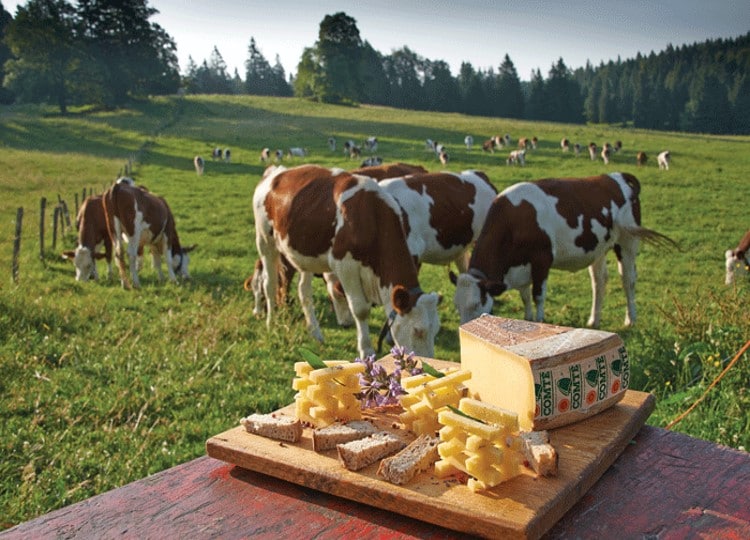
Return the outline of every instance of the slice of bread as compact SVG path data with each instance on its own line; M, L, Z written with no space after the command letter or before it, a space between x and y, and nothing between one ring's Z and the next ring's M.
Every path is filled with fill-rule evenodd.
M301 421L295 418L274 413L272 414L259 414L255 413L241 419L240 422L248 432L270 438L291 442L298 442L301 438L303 429Z
M543 476L556 476L558 467L558 456L556 451L553 446L549 443L549 435L547 431L533 431L529 432L521 432L521 436L524 444L524 455L526 460L536 473Z
M397 454L383 459L380 463L377 474L384 477L389 482L400 485L407 483L417 474L430 468L439 458L438 448L439 438L424 433Z
M337 445L364 438L374 433L379 430L371 422L364 420L346 422L344 423L336 423L324 428L314 429L312 434L313 450L319 452L336 448Z
M339 459L346 468L352 471L356 471L368 466L389 455L399 451L407 445L397 436L385 431L379 431L365 438L338 445L336 446Z

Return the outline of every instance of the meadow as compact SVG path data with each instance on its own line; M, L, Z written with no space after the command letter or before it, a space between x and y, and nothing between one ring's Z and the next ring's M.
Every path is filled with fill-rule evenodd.
M675 239L681 249L667 251L644 244L638 257L637 326L623 328L625 302L613 254L601 328L621 334L632 360L631 388L655 393L659 401L648 423L663 427L698 399L750 336L750 317L746 304L749 282L724 286L724 251L735 246L748 227L750 138L635 130L625 126L551 124L372 107L337 107L284 98L194 96L151 99L117 111L74 110L64 118L45 106L0 107L0 452L0 529L200 456L206 439L233 426L249 412L266 412L291 402L293 366L303 345L325 358L353 359L357 355L354 329L338 329L321 283L316 283L315 302L326 341L320 345L308 336L297 301L283 311L270 329L252 314L253 296L242 288L256 258L251 197L266 165L258 160L262 148L306 147L306 158L284 158L287 166L306 163L352 168L360 164L328 149L327 137L362 142L367 136L379 137L378 154L386 160L421 164L429 170L483 169L499 190L519 181L555 176L584 176L617 171L633 172L640 180L643 224ZM75 248L75 232L68 229L53 249L51 208L61 196L73 211L75 196L87 188L98 194L110 185L130 160L134 179L169 201L183 245L198 244L190 260L191 282L159 284L149 263L141 272L142 290L122 290L117 274L109 281L101 261L99 282L76 283L72 264L60 257L61 250ZM674 426L675 430L743 450L750 448L750 355L745 354L691 414ZM588 272L551 272L546 307L547 322L584 327L592 300ZM458 320L446 267L424 266L419 277L423 290L443 293L436 357L459 361ZM506 132L513 138L538 136L540 148L528 154L526 167L507 166L505 150L491 155L480 150L483 139ZM623 148L608 165L559 149L562 137L581 144L622 141ZM19 279L14 283L11 272L17 208L24 207ZM494 314L519 318L524 315L518 293L506 293ZM447 145L451 162L444 168L425 146L426 137ZM42 196L48 200L44 250L40 257L39 208ZM210 152L216 146L233 150L231 163L211 161ZM655 155L668 148L674 157L669 171L658 170ZM370 332L377 333L385 318L381 307L372 311ZM206 159L206 174L197 177L191 161L197 153ZM634 158L639 150L650 155L647 165L637 169ZM467 133L475 138L473 150L462 146Z

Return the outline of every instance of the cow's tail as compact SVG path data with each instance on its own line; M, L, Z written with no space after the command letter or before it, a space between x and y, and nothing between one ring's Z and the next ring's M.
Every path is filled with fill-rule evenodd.
M679 244L671 238L654 230L639 226L627 227L627 232L645 243L660 247L673 249L681 251Z

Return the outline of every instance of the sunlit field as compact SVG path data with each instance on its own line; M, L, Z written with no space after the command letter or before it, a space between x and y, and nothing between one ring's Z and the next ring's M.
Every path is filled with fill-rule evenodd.
M309 163L348 168L360 166L341 152L344 141L377 136L382 159L420 164L431 171L482 169L499 190L519 181L624 171L640 178L643 224L678 241L679 251L643 245L638 260L637 301L640 319L634 328L624 329L625 300L612 254L602 328L622 335L632 361L631 388L655 393L658 406L648 423L664 427L698 398L750 336L747 281L724 286L724 251L735 246L748 227L746 202L750 199L750 137L724 137L636 130L623 126L564 125L369 107L336 107L283 98L193 96L155 99L113 112L77 110L62 118L51 108L17 106L0 108L0 219L0 429L2 445L0 507L3 528L200 456L206 439L235 425L246 413L270 411L293 401L291 380L300 345L331 359L356 358L356 330L338 328L321 282L315 285L315 302L326 343L320 345L309 337L296 298L270 329L252 314L253 298L243 287L256 259L251 197L266 165L259 160L261 149L307 148L306 158L283 158L286 166ZM108 280L105 263L99 262L99 282L76 283L73 265L59 254L76 246L75 231L66 226L53 248L53 209L61 198L73 214L84 190L99 193L130 165L134 180L168 199L183 245L198 244L191 258L191 282L161 284L149 263L141 270L141 290L122 290L118 276ZM698 407L673 429L737 448L750 448L750 359L746 354ZM551 272L545 313L549 323L584 327L592 298L587 272ZM419 277L422 289L443 294L436 357L459 361L458 322L447 267L423 266ZM526 167L506 165L507 150L484 153L480 144L490 136L508 133L513 139L538 136L539 148L527 153ZM588 159L587 144L619 141L623 144L609 165ZM17 208L24 208L18 281L11 279ZM522 318L520 295L510 292L494 308L497 315ZM427 137L447 145L450 161L445 168L425 145ZM658 170L655 155L668 148L674 157L669 171ZM385 318L382 307L370 315L374 343ZM560 151L562 137L585 147L581 156ZM43 251L40 255L40 198L47 198ZM211 160L213 147L231 148L231 163ZM192 161L198 153L206 160L205 175L197 176ZM644 167L636 167L636 152L645 151L650 158ZM475 138L471 150L462 144L467 133ZM326 144L332 135L339 143L335 153Z

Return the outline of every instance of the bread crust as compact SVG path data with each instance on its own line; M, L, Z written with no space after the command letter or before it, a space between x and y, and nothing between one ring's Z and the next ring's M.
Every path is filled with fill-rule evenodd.
M255 413L239 420L248 432L266 437L289 442L297 442L301 440L303 429L302 424L300 420L295 418L274 413L268 414L261 414Z
M439 459L438 449L439 438L425 433L413 441L397 454L383 459L378 468L377 474L392 483L399 485L407 483L416 475L427 470Z

